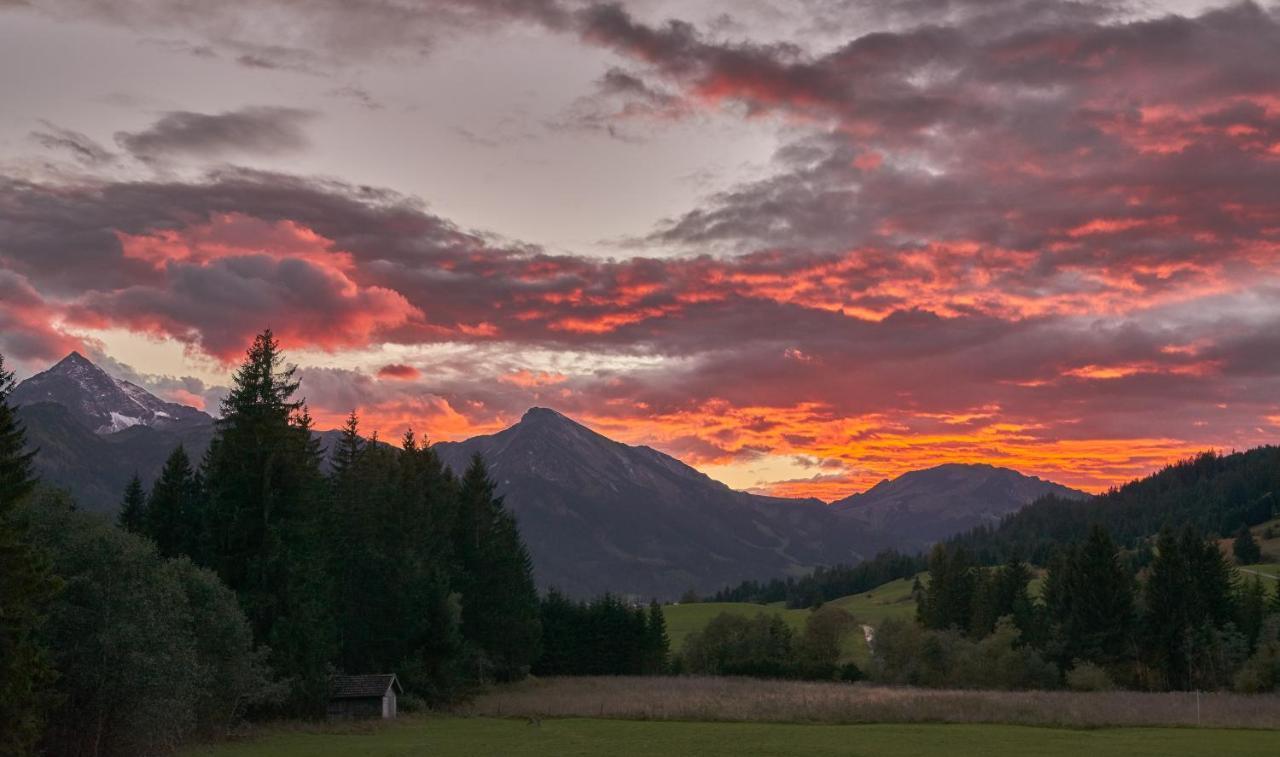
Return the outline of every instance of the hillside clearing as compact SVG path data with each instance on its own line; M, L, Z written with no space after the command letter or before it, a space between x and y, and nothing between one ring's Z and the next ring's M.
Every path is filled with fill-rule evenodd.
M822 757L826 755L896 757L931 755L997 757L1031 755L1072 757L1085 752L1093 757L1130 756L1171 757L1225 752L1237 757L1269 757L1275 753L1275 734L1263 731L1159 729L1072 730L986 725L790 725L751 723L648 722L580 719L546 720L535 726L522 719L436 717L408 719L394 725L334 732L276 731L251 740L185 750L184 757L393 757L428 754L444 757L477 757L481 755L569 757L608 754L612 757L648 757L655 754L738 757L754 755Z

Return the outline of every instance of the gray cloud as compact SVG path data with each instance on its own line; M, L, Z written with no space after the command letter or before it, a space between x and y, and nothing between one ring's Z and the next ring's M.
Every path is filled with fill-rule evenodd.
M317 116L313 111L278 107L247 107L239 110L215 114L206 114L184 111L168 112L149 127L141 131L116 133L117 142L135 156L145 160L176 156L216 157L237 154L275 154L303 150L309 143L304 126Z
M99 168L115 162L118 156L83 133L60 127L47 121L41 121L43 129L29 133L31 139L47 149L67 152L78 162L88 167Z

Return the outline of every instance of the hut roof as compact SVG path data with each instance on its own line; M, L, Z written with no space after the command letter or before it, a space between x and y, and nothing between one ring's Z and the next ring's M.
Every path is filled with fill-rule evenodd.
M398 693L402 693L402 689L395 674L368 674L364 675L337 675L332 677L330 683L330 699L382 697L393 685Z

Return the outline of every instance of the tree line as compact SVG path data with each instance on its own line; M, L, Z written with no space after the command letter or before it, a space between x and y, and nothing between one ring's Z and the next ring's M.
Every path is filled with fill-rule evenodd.
M1124 687L1150 690L1233 689L1250 692L1274 690L1280 682L1280 590L1271 592L1256 575L1243 580L1216 544L1192 525L1160 531L1150 548L1151 560L1139 569L1104 526L1094 524L1081 540L1061 546L1049 560L1038 597L1031 591L1032 569L1014 557L998 568L982 568L965 546L937 545L930 554L928 583L917 590L917 624L887 623L879 630L876 657L882 676L893 682L941 686L992 686L1020 688L1066 685L1081 689ZM962 660L979 644L1003 661L972 677L956 676ZM991 671L1003 671L1004 678L992 681Z
M1069 500L1049 495L1008 516L995 526L981 526L946 541L953 546L963 546L982 564L998 564L1016 555L1035 564L1046 564L1061 545L1084 539L1093 524L1104 526L1118 544L1149 559L1150 537L1167 528L1193 527L1204 533L1227 538L1238 533L1241 526L1255 526L1280 514L1280 447L1265 446L1226 455L1208 453L1168 466L1157 473L1084 500Z
M542 637L541 612L529 555L480 458L459 478L443 466L433 450L408 433L397 447L362 439L354 412L332 454L328 472L296 379L269 330L254 339L223 403L212 444L198 464L176 448L149 492L136 477L125 490L117 528L81 511L56 491L37 487L22 429L6 402L14 382L0 360L0 591L0 703L6 724L0 754L24 754L39 746L58 754L138 754L170 747L199 732L218 729L242 714L314 716L321 712L333 672L397 672L407 692L406 705L450 703L484 682L521 679L538 659Z
M615 596L608 595L586 602L575 601L552 589L540 601L540 618L544 634L543 648L533 667L533 672L540 676L618 675L654 675L669 672L670 644L662 607L654 600L647 608L632 606Z
M783 602L791 609L817 607L825 602L845 596L864 592L894 580L911 577L925 569L926 561L923 556L903 554L895 550L888 550L854 565L818 566L811 572L801 577L774 578L768 581L749 580L721 590L702 601L717 602L744 602L760 604ZM681 601L698 601L702 598L690 592Z

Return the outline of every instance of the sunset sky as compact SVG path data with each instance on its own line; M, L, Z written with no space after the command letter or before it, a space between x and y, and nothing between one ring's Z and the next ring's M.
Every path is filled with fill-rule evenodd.
M626 0L221 0L0 0L0 350L24 377L75 349L167 398L213 410L253 333L271 326L303 373L303 392L322 428L357 408L366 430L453 440L506 427L532 405L553 407L618 440L654 446L737 488L833 500L908 470L954 461L995 463L1096 492L1201 450L1241 448L1280 441L1280 4L1021 0Z

